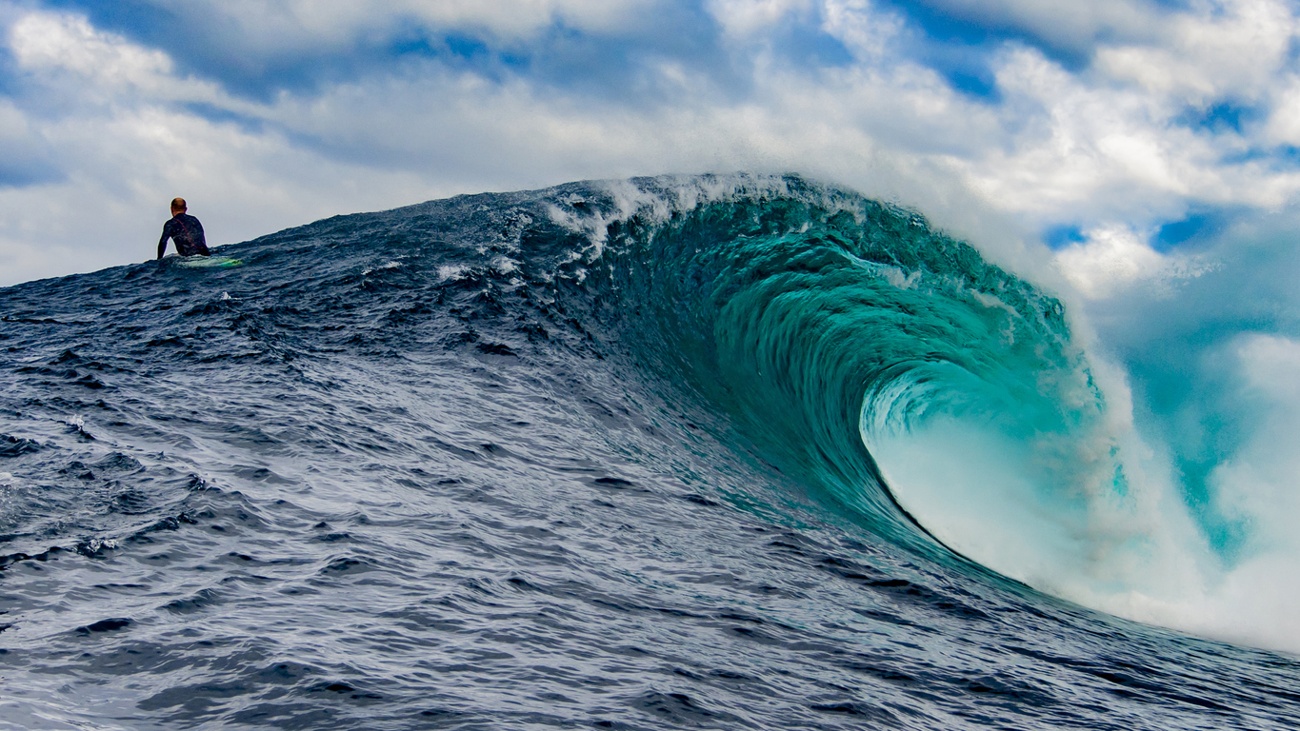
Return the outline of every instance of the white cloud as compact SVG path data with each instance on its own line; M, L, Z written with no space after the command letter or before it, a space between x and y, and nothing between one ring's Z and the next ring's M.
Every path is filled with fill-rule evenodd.
M1300 75L1289 74L1279 85L1274 95L1274 105L1264 125L1262 136L1268 144L1300 146Z
M1249 138L1230 130L1210 130L1188 125L1187 87L1145 88L1114 81L1109 68L1073 74L1034 49L1013 47L1005 51L997 62L997 80L1004 99L1000 109L1002 129L1015 132L996 144L985 144L982 152L956 161L964 174L993 203L1041 224L1061 219L1090 221L1121 220L1140 228L1181 216L1190 202L1272 209L1294 200L1300 189L1300 178L1292 167L1248 152L1269 140ZM1291 87L1267 86L1281 100ZM1285 136L1288 122L1278 120L1275 135ZM1210 80L1205 90L1232 85ZM1174 65L1166 71L1177 76L1184 72Z
M844 43L846 47L853 51L859 61L869 61L879 64L890 65L890 54L904 28L903 20L895 14L884 12L874 6L867 0L823 0L823 19L822 30Z
M507 37L527 37L561 20L575 30L603 32L621 30L641 14L658 5L658 0L522 0L506 3L483 2L479 0L443 0L433 3L422 0L293 0L283 6L292 20L313 35L338 33L340 29L380 27L384 23L415 21L429 26L484 29ZM225 0L218 4L234 17L249 18L248 7L265 5L254 0L235 2Z
M743 37L767 30L786 21L790 15L807 13L814 7L814 0L708 0L706 6L728 35Z
M120 37L96 31L85 18L80 16L33 13L18 20L11 28L9 46L20 65L28 69L57 68L82 74L102 83L122 83L152 86L172 72L172 61L162 52L128 44Z
M1153 249L1147 242L1149 236L1120 225L1113 224L1100 226L1084 232L1085 241L1067 247L1056 254L1056 262L1063 275L1088 299L1104 299L1123 292L1134 286L1143 286L1167 296L1171 294L1171 285L1177 281L1199 276L1213 269L1213 264L1199 256L1184 254L1163 254Z
M133 44L121 36L95 30L84 16L43 13L32 13L18 19L9 30L8 45L19 68L41 84L48 96L41 106L56 100L67 109L99 104L115 106L148 105L176 102L209 102L233 109L249 109L248 105L229 98L216 83L176 76L172 59L163 52Z
M1252 100L1268 94L1275 86L1277 76L1290 62L1290 50L1297 28L1291 6L1279 0L1241 0L1226 5L1222 13L1205 12L1172 16L1163 27L1158 44L1112 46L1099 48L1095 65L1102 72L1117 79L1132 80L1149 93L1195 105L1202 105L1220 98Z
M1157 34L1167 15L1154 4L1145 0L1093 0L1089 2L1042 2L1038 0L927 0L929 4L955 16L974 19L984 24L1026 31L1059 47L1078 52L1088 52L1094 47L1098 38L1147 39Z
M1144 237L1129 229L1119 226L1110 226L1088 232L1086 241L1071 246L1059 252L1055 258L1064 275L1088 298L1102 298L1142 280L1149 280L1160 276L1168 267L1165 258L1146 244Z

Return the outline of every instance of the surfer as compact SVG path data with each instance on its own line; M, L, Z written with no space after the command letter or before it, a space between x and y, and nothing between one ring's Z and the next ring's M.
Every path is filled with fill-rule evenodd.
M159 241L157 259L163 259L168 238L172 239L178 254L182 256L210 256L202 225L197 218L188 214L186 201L178 196L171 201L172 218L165 223L161 237Z

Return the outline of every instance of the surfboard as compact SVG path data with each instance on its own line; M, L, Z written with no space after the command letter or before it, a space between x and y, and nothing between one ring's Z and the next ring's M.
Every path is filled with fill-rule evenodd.
M227 268L242 265L242 260L224 256L211 256L207 257L199 256L181 257L177 264L187 268Z

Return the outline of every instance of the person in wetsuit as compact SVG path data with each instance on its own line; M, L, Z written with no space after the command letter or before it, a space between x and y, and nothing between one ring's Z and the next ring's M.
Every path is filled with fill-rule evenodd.
M202 225L196 217L188 215L186 201L178 196L171 203L172 218L165 223L158 245L157 259L163 259L168 239L173 241L178 254L182 256L211 256L207 246Z

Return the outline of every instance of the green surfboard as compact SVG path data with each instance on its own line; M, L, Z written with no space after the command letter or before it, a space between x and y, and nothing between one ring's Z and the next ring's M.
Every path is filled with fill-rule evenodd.
M183 257L177 264L187 268L228 268L242 265L242 261L234 258L222 256L196 256L192 257Z

